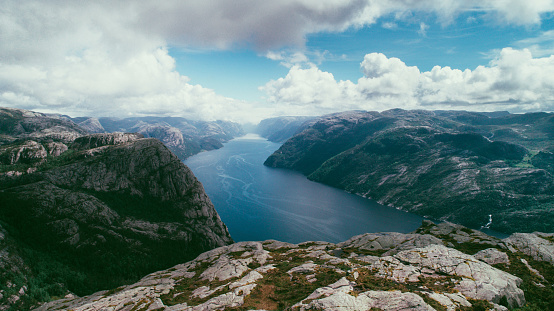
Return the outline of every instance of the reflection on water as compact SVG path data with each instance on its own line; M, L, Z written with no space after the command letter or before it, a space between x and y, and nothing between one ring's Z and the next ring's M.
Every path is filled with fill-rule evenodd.
M244 137L235 139L226 144L224 148L195 155L185 161L203 185L222 219L228 227L231 235L235 241L274 239L294 243L310 240L322 240L336 243L365 232L411 232L421 225L422 217L394 209L340 190L310 181L300 173L288 170L264 167L263 163L267 157L279 148L279 144L269 142L255 135L250 134Z

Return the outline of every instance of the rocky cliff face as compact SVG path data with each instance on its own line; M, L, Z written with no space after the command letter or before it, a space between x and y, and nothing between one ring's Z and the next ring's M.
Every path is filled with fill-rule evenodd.
M487 225L492 214L490 227L500 231L509 232L540 230L546 232L554 232L554 195L554 175L551 149L554 144L554 137L550 124L554 122L554 115L550 114L507 116L492 118L481 114L464 112L442 112L393 110L384 112L349 112L325 116L313 125L289 140L264 163L269 166L289 168L301 171L313 180L321 182L367 197L375 199L382 203L433 218L455 222L476 228ZM508 135L509 130L518 135Z
M0 310L9 309L15 310L28 308L32 304L71 292L83 294L124 284L143 275L193 258L200 253L232 242L229 234L199 182L188 168L161 141L138 134L121 133L82 135L82 130L70 132L77 138L53 137L45 124L56 124L58 119L50 120L45 115L21 112L12 123L12 128L4 127L2 134L14 143L0 146L0 259ZM28 116L42 120L31 129L16 131L20 124L29 124ZM70 129L79 129L75 125L63 123Z
M547 310L552 309L554 273L552 257L554 246L552 234L517 234L503 240L450 223L435 224L425 221L421 228L411 234L391 233L370 233L356 236L342 243L310 242L291 244L272 240L260 242L242 242L218 248L202 254L193 260L149 275L136 283L84 297L71 296L41 306L38 310L234 310L491 310L505 310L522 307L526 310Z

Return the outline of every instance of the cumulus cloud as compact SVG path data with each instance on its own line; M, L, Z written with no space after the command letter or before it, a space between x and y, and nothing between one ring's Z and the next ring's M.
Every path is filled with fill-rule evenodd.
M167 46L192 48L225 49L239 46L253 48L262 53L285 46L302 48L307 34L325 31L337 31L374 24L380 17L394 13L401 18L403 12L421 11L434 14L446 20L465 10L473 9L487 11L499 21L518 24L540 23L540 14L554 10L551 1L534 1L514 0L510 1L404 0L287 0L271 1L243 0L183 1L179 0L155 1L151 0L91 1L73 1L5 0L0 11L0 105L80 115L112 115L169 114L208 119L219 118L244 118L244 112L262 114L263 110L250 103L223 97L212 90L190 83L189 79L176 71L174 61L167 51ZM331 87L326 91L329 98L353 98L358 102L372 94L371 83L384 83L392 73L354 84L348 81L336 82L332 76L319 70L308 61L303 53L276 54L267 57L280 60L291 69L284 82L302 74L316 79L306 89L327 85ZM281 97L292 99L283 86L272 82L264 87L274 100ZM315 100L325 109L334 109L327 99L314 92ZM382 89L389 94L394 93L390 87ZM366 84L368 94L359 91ZM304 95L299 102L310 100Z
M473 70L461 70L436 66L430 71L422 72L416 67L408 66L398 58L389 58L379 53L366 54L360 68L365 75L355 83L348 81L336 81L332 75L316 68L302 69L293 66L286 77L271 81L261 88L268 96L268 100L281 110L296 109L315 115L349 109L382 110L397 107L409 109L461 109L491 111L497 110L528 111L541 110L545 111L554 110L554 77L550 74L554 68L554 56L542 58L534 58L529 50L517 50L506 48L487 66L480 66Z

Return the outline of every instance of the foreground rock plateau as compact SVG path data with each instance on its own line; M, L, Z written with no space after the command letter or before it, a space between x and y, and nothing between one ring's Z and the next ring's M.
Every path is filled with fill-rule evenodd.
M251 310L504 310L516 308L531 310L548 310L554 307L554 269L553 265L554 235L538 233L516 234L503 240L450 223L435 224L426 220L415 233L368 233L354 237L342 243L310 242L291 244L272 240L260 242L240 242L205 252L193 260L149 275L136 283L84 297L68 296L41 306L37 310Z

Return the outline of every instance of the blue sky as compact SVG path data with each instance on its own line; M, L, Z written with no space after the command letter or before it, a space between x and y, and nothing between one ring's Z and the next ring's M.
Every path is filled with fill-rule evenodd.
M269 2L253 0L159 1L76 2L67 0L53 1L25 1L7 0L0 15L0 106L69 114L73 116L132 116L149 115L180 116L197 119L227 119L242 122L256 122L263 118L279 115L317 115L351 109L382 110L394 108L423 109L508 110L512 112L553 111L554 105L554 0L483 0L479 1L429 0L277 0Z
M453 21L444 25L432 15L406 22L397 21L391 16L382 17L376 24L361 28L351 28L342 32L323 32L307 35L305 47L283 47L285 51L301 51L322 70L332 73L336 79L356 81L363 76L359 66L365 55L373 52L382 53L389 57L399 58L409 66L416 66L423 71L428 71L437 66L472 70L481 65L487 65L495 56L495 52L505 47L528 48L532 45L518 42L526 39L539 37L542 33L554 29L554 19L552 14L545 14L540 24L522 25L503 24L493 20L483 20L480 12L467 12L459 16ZM189 51L174 47L168 53L177 60L177 71L191 78L191 83L203 85L225 96L252 101L260 101L265 94L257 88L269 80L285 76L288 71L280 62L268 59L263 52L242 47L228 50L205 50ZM554 49L553 37L550 42L541 42L544 48ZM421 33L421 22L427 26L425 34Z

